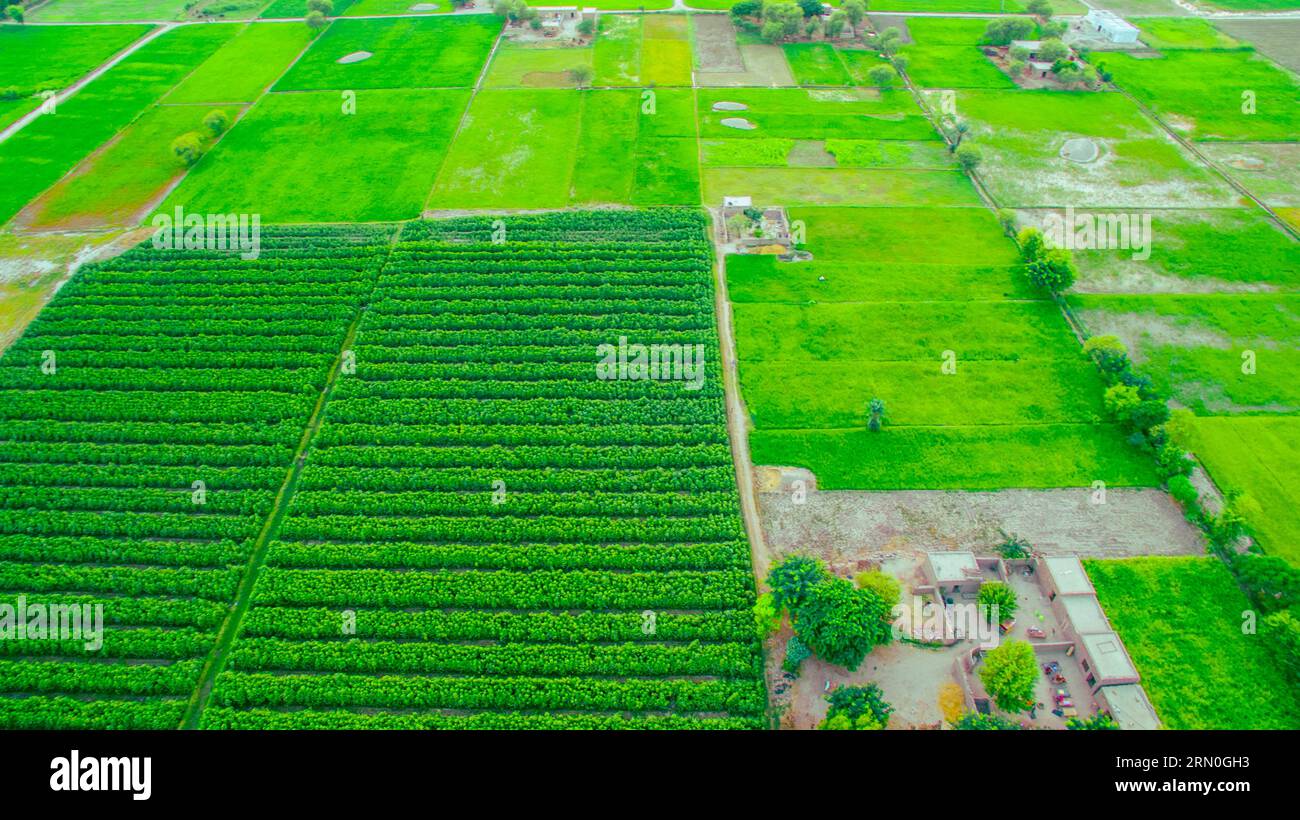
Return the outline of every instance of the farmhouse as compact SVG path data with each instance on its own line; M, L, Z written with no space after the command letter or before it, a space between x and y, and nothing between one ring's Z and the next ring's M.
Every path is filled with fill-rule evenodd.
M941 597L953 595L974 595L978 592L983 582L983 573L973 552L965 551L927 552L924 568L925 575Z
M1096 9L1092 9L1087 14L1084 19L1086 25L1103 37L1111 42L1119 44L1134 43L1138 40L1139 30L1111 11Z

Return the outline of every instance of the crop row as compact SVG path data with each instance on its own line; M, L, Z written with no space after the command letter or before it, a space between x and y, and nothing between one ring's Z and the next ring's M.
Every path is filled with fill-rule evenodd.
M395 542L375 543L298 541L282 540L277 542L267 561L272 566L314 568L377 568L422 569L456 568L530 570L541 569L597 569L647 571L654 570L699 570L748 567L749 558L748 545L742 541L682 544L646 544L512 543L464 544Z

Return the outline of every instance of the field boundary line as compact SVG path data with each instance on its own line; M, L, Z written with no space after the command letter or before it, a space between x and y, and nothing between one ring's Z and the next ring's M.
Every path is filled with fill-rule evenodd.
M370 292L358 298L357 309L336 353L329 373L306 424L272 508L256 540L237 590L234 604L218 632L218 637L203 667L182 719L180 729L198 729L201 716L208 703L216 680L227 664L232 648L241 628L244 616L251 607L256 582L266 567L266 558L272 541L285 517L305 464L308 451L324 420L324 413L341 374L344 353L351 349L361 322L367 311L369 300L375 291L392 250L403 232L405 223L400 223L389 239L384 258L375 271Z

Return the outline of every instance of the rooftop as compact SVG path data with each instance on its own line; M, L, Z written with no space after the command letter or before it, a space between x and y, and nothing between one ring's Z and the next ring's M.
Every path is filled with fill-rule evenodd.
M1159 719L1142 686L1138 684L1121 684L1103 687L1102 691L1112 717L1121 730L1152 730L1161 728Z
M1080 635L1095 633L1111 632L1112 629L1095 597L1091 595L1071 595L1060 598L1067 618L1076 633Z
M1060 594L1066 595L1073 594L1096 594L1077 555L1050 555L1040 559L1048 570Z
M963 580L969 578L978 578L981 574L977 561L973 552L965 551L928 552L928 559L937 581Z
M1082 635L1080 640L1093 664L1099 681L1128 678L1137 678L1138 674L1118 636L1112 632L1097 633Z

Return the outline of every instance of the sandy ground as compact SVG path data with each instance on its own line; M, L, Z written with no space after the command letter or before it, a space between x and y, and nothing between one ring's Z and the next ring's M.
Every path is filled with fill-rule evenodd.
M792 481L803 471L789 471L779 490L773 488L769 475L759 479L758 501L768 562L795 551L822 557L838 571L853 572L875 565L882 559L923 550L970 550L989 553L1001 542L1003 531L1027 538L1036 550L1046 553L1072 553L1090 557L1125 557L1137 555L1200 555L1206 550L1201 533L1185 520L1180 509L1166 493L1157 489L1109 488L1102 503L1095 503L1091 488L976 492L948 491L896 491L890 492L816 491L810 482L804 504L795 503Z

